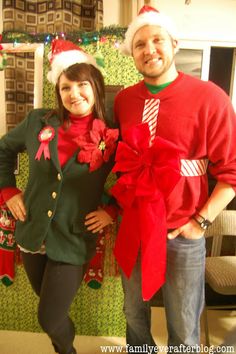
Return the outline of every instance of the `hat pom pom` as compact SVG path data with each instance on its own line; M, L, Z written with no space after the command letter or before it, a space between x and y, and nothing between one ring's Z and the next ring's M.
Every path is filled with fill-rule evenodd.
M55 83L53 82L52 71L49 71L47 74L47 78L50 83Z

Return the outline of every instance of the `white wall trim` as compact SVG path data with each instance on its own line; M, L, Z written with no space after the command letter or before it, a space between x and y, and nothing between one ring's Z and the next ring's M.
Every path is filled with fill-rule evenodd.
M42 44L41 43L35 51L35 61L34 80L34 108L41 108L43 99L42 100L43 94L43 63L44 49L44 45Z
M5 101L5 76L4 71L0 71L0 88L1 86L0 95L0 108L1 106L0 115L0 138L4 133L5 135L6 129L6 118Z
M235 113L236 111L236 49L234 49L234 53L232 69L232 76L231 81L230 94L232 102L232 103L234 107Z

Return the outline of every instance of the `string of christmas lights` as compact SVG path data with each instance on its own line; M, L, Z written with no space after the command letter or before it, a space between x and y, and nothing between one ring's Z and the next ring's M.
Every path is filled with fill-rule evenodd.
M103 56L100 51L100 46L108 41L110 45L113 45L117 49L124 38L125 33L127 28L123 28L116 26L108 26L110 27L105 27L98 31L84 32L86 31L75 31L67 33L62 32L54 33L33 33L14 31L3 31L0 35L0 70L4 70L7 65L7 55L3 48L4 43L11 43L13 48L11 50L12 53L15 49L17 51L22 43L27 45L31 45L39 43L42 43L46 46L50 46L53 39L62 39L69 40L74 43L79 45L84 46L92 44L96 45L96 52L94 55L100 67L104 67L104 60ZM1 42L3 45L2 47Z
M43 43L46 45L50 45L51 41L55 38L66 39L72 41L73 43L87 45L98 42L103 43L107 41L114 41L123 40L126 29L127 28L123 28L114 26L108 26L110 27L105 27L98 31L90 32L79 31L75 31L67 33L62 32L56 33L32 33L13 31L2 31L2 43L13 43L17 46L17 43Z

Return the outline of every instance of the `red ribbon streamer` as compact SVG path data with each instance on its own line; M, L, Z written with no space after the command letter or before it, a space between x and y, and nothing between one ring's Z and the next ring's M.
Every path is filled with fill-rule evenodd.
M157 136L154 140L152 146L150 146L150 133L148 125L145 123L129 129L123 133L123 141L119 142L116 155L116 163L112 172L122 172L121 176L118 180L116 184L112 189L112 193L116 198L123 209L123 215L114 250L115 256L121 268L128 278L130 277L141 247L142 294L144 300L149 300L165 282L166 262L166 237L167 233L165 200L169 195L181 177L180 174L180 166L179 151L174 144Z
M38 138L41 143L35 157L36 160L40 160L43 152L44 155L44 159L50 159L49 142L53 139L55 135L55 131L53 127L49 126L45 126L39 133Z
M49 143L49 141L43 141L43 143L42 141L35 157L36 160L40 160L42 153L44 154L44 159L50 159L50 154L48 145Z

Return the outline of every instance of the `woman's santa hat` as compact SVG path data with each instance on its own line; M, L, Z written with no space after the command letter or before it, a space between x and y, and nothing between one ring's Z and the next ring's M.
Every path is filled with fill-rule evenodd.
M178 36L177 35L177 31L171 19L162 13L161 13L156 9L152 7L145 5L140 10L138 15L130 24L126 32L124 41L120 47L121 52L126 55L132 55L132 44L135 33L142 27L148 25L160 26L166 30L172 38L177 40Z
M49 60L51 64L51 69L47 75L48 80L55 85L56 84L61 73L69 67L77 63L84 63L91 64L97 68L96 61L92 56L86 53L83 49L71 42L66 40L54 39L52 42L52 47L50 52L48 55Z

